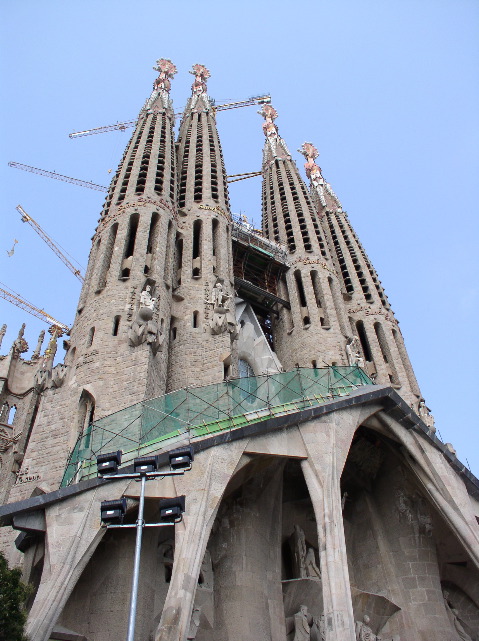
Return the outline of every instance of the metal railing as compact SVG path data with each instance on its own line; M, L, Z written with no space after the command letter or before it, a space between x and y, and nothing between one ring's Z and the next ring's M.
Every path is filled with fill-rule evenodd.
M332 366L316 369L298 368L288 372L234 379L216 384L199 387L190 387L136 404L93 422L79 438L69 457L61 485L66 486L84 479L96 476L96 458L98 454L118 450L123 450L123 462L133 461L135 457L157 452L168 447L175 438L187 436L191 441L209 434L232 430L260 421L268 417L282 415L329 401L349 394L360 386L373 384L362 369L356 366Z

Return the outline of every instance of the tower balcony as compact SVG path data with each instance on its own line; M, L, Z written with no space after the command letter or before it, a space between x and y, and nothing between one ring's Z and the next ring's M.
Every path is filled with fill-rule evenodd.
M93 422L79 438L69 457L62 481L61 488L97 476L96 458L99 454L122 450L122 463L132 462L137 457L160 452L164 449L171 449L177 441L187 440L192 443L203 438L223 432L242 429L269 418L283 416L313 407L349 395L361 386L374 384L364 371L356 366L331 366L317 369L297 368L289 372L240 378L200 387L190 387L139 403Z

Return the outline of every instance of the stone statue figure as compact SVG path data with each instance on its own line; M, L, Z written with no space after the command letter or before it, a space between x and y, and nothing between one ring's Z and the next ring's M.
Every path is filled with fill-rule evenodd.
M197 632L200 624L201 611L201 607L195 606L193 609L190 621L188 633L186 637L188 641L196 639Z
M353 336L346 345L346 352L349 366L357 365L360 367L364 367L364 360L360 352L358 342L359 342L357 337Z
M141 292L140 299L140 307L145 307L155 311L156 299L151 296L151 286L147 285L145 289Z
M277 145L279 137L277 126L273 122L276 118L278 114L276 110L269 104L264 104L258 113L264 117L265 121L262 126L264 134L271 148L274 157L277 157Z
M189 72L195 76L195 79L192 85L192 94L191 109L193 109L196 105L200 96L207 94L207 88L206 81L211 75L208 69L203 65L199 64L195 64Z
M364 614L362 622L357 621L355 626L356 638L357 641L377 641L378 637L374 634L372 630L369 626L370 619L368 615Z
M293 641L310 641L311 637L311 628L313 624L313 618L308 612L307 606L301 605L299 611L295 614L293 618L294 622L294 636Z
M313 624L311 628L311 633L310 635L311 641L325 641L325 632L324 617L324 613L319 617L313 617Z
M421 399L418 405L418 414L421 419L429 429L435 432L436 431L434 418L431 414L429 408L425 404L425 400Z
M7 325L5 324L3 324L0 329L0 348L1 346L1 345L7 329Z
M223 288L221 281L217 281L211 293L211 300L205 300L206 304L212 305L213 310L213 314L210 322L210 326L212 334L217 335L227 331L231 334L233 339L238 336L238 329L235 316L230 307L232 296L226 293Z
M321 573L316 563L314 549L306 544L305 535L303 530L300 526L296 524L290 539L290 544L292 549L294 569L295 575L300 578L321 578Z
M128 331L129 345L136 347L146 342L147 344L151 346L152 350L155 355L162 347L164 340L164 336L159 327L157 322L153 318L157 303L157 299L152 296L152 289L150 285L146 285L145 289L140 294L139 308L133 321Z

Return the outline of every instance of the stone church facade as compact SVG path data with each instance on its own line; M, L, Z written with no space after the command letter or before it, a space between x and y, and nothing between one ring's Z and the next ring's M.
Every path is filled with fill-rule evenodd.
M276 125L277 112L266 98L260 104L265 139L262 168L262 231L232 216L214 103L207 95L208 69L193 65L194 83L175 138L170 86L177 68L162 58L155 69L159 72L110 187L94 236L84 283L70 334L64 337L65 362L53 365L61 330L55 327L42 355L43 333L29 361L21 357L28 351L23 326L8 355L0 357L1 544L11 562L23 565L24 579L34 584L27 629L31 641L115 641L126 636L134 548L133 529L107 530L100 523L100 501L126 497L128 522L135 523L140 486L127 478L106 482L96 477L95 456L121 448L125 470L137 455L156 454L166 470L169 451L190 444L195 454L192 470L183 476L158 479L147 483L146 521L158 521L158 498L186 495L184 520L174 527L144 530L136 635L137 641L344 641L365 640L402 641L479 639L479 481L459 462L452 447L436 438L434 421L422 397L397 322L377 274L338 199L315 160L319 154L311 142L301 145L309 185L304 181Z

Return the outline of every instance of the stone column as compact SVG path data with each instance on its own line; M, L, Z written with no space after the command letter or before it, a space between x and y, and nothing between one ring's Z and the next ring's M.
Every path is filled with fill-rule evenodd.
M187 495L186 510L183 523L176 526L175 541L175 558L171 580L161 619L155 634L155 641L184 641L188 631L200 569L214 519L226 486L237 467L245 445L241 440L202 453L196 457L191 470L174 483L178 493Z

